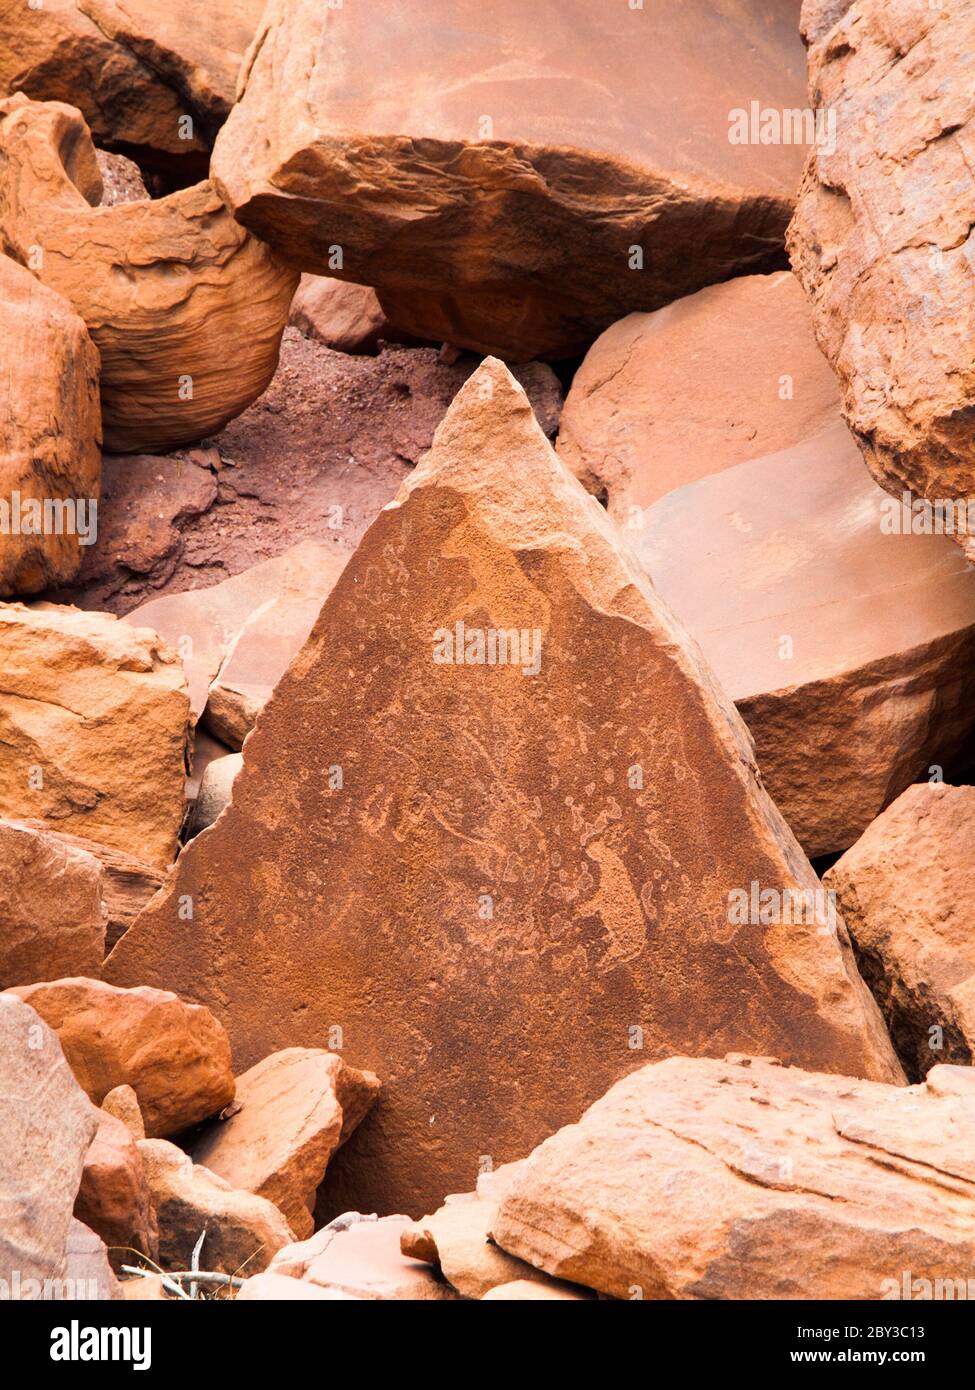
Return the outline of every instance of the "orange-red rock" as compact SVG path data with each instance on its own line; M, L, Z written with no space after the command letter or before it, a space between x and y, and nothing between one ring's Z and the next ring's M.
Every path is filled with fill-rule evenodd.
M835 892L853 938L861 969L878 1001L909 1077L919 1081L935 1064L943 1062L971 1065L975 1059L975 939L972 932L972 861L975 854L975 788L925 782L907 788L825 875L824 881Z
M596 341L574 381L563 412L559 456L602 498L663 596L697 642L754 736L759 767L770 792L808 855L845 850L893 797L935 763L949 768L965 759L975 717L975 574L946 536L911 534L912 520L871 479L839 414L835 382L812 337L809 308L793 275L745 277L705 290L651 315L630 315Z
M17 822L0 820L0 988L58 978L66 974L99 972L105 952L106 913L103 904L103 868L95 856L65 843L58 835Z
M0 994L0 1185L4 1218L0 1222L0 1275L9 1298L41 1298L44 1280L64 1277L73 1206L87 1152L97 1126L97 1114L74 1079L57 1038L32 1008L10 994ZM12 1279L23 1285L21 1292L11 1290Z
M0 103L0 240L7 253L31 267L42 282L65 297L84 320L101 355L101 399L105 447L114 452L164 451L217 431L262 393L275 371L280 340L297 277L231 218L210 182L199 183L156 201L100 207L101 183L87 127L76 109L56 102L32 103L17 95Z
M99 1111L98 1127L87 1153L73 1214L105 1242L112 1267L120 1273L122 1263L137 1263L136 1251L156 1261L158 1254L158 1235L155 1214L135 1138L124 1122L105 1111Z
M301 269L374 286L390 319L419 336L523 360L583 351L600 331L629 310L653 308L715 281L777 264L802 162L800 144L734 143L732 117L758 96L773 110L803 106L803 67L796 0L726 0L718 10L706 0L640 6L595 5L586 0L497 0L489 7L476 0L333 7L310 0L271 0L241 73L242 95L215 143L212 173L241 221ZM395 51L395 62L376 65L379 51Z
M515 1157L647 1056L748 1046L820 1067L890 1079L901 1076L875 1005L856 973L845 932L807 925L731 926L730 894L756 882L787 895L815 893L818 881L757 779L746 730L626 550L606 514L559 463L521 390L500 362L487 360L458 395L427 454L393 503L382 511L328 597L310 640L280 682L248 740L230 809L184 852L170 881L109 956L104 975L118 985L148 980L209 1004L230 1031L238 1069L284 1045L316 1046L340 1033L343 1058L382 1077L383 1098L329 1167L324 1210L432 1211L447 1190L463 1190L483 1154L499 1162ZM488 651L487 632L525 631L495 665L447 663L458 622Z
M25 0L0 0L0 95L21 90L34 99L67 101L81 109L98 142L134 151L145 161L171 174L181 166L205 167L206 150L233 102L238 69L261 14L262 0L209 0L205 23L191 0L168 0L164 6L153 0L43 0L42 4L28 5Z
M127 1084L122 1084L112 1088L103 1098L100 1107L102 1111L120 1120L127 1128L135 1139L142 1139L146 1137L144 1122L136 1094L133 1088Z
M791 261L811 300L818 341L840 379L846 417L878 482L896 495L907 489L935 501L975 495L975 464L971 446L971 417L975 392L975 338L971 264L975 193L972 150L975 139L975 12L966 0L855 0L852 4L811 8L806 16L810 95L815 105L835 117L836 139L811 153L789 234Z
M111 615L49 605L27 606L13 603L0 605L0 817L41 822L54 829L90 839L161 869L174 859L183 812L189 702L179 658L153 632L121 623Z
M101 424L98 393L99 356L80 317L65 299L40 284L34 276L7 256L0 255L0 596L33 593L75 577L81 563L83 549L97 539L97 500L99 495Z
M907 1089L807 1072L740 1056L722 1061L675 1057L641 1069L622 1080L580 1118L537 1148L501 1200L491 1231L503 1249L555 1275L622 1299L738 1300L931 1298L934 1281L970 1280L975 1248L975 1074L971 1067L937 1067L924 1084ZM928 1286L928 1293L902 1293L905 1280Z
M380 1081L372 1074L346 1066L338 1054L319 1049L291 1048L273 1054L236 1078L235 1106L226 1119L213 1120L192 1143L192 1158L233 1185L271 1200L283 1212L298 1239L309 1237L314 1230L313 1213L317 1191L332 1156L365 1116L379 1093Z
M398 342L401 336L387 318L373 289L327 276L303 275L290 309L289 322L306 336L313 338L333 350L353 354L372 354L377 352L380 341Z
M127 1083L136 1093L148 1137L174 1134L218 1112L234 1098L234 1085L228 1040L222 1027L207 1009L178 999L175 995L147 987L120 989L97 979L71 978L17 988L11 991L30 1004L58 1036L66 1058L81 1087L96 1105L115 1087Z

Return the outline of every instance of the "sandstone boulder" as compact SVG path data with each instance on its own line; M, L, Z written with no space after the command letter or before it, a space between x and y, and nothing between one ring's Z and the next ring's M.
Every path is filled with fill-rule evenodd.
M275 1273L268 1270L246 1280L236 1294L236 1301L354 1301L355 1296L331 1289L327 1289L315 1284Z
M52 1292L40 1296L66 1300L105 1301L122 1299L125 1295L113 1271L106 1245L99 1235L74 1216L70 1224L67 1238L63 1281L60 1286L52 1285Z
M243 761L241 753L229 753L210 760L203 771L187 822L184 834L186 840L191 839L213 824L232 801L233 789Z
M0 242L9 255L31 267L42 282L65 297L88 326L101 357L101 400L105 447L116 452L164 451L217 431L264 391L275 370L280 339L298 277L231 219L210 181L200 183L153 202L94 207L102 190L88 130L78 110L57 102L33 103L17 95L0 103Z
M99 1236L108 1248L108 1259L117 1273L123 1263L136 1264L136 1251L155 1261L158 1255L158 1234L156 1220L136 1139L123 1121L102 1110L98 1115L98 1127L87 1153L73 1214Z
M877 998L908 1076L918 1081L938 1062L972 1065L975 1055L975 942L972 931L972 858L975 853L975 788L932 783L911 786L871 824L854 846L828 871L823 881L835 892L852 936L861 971Z
M171 880L108 957L104 976L118 984L152 981L206 1002L228 1026L238 1069L283 1046L316 1046L339 1024L344 1058L383 1077L383 1099L329 1166L321 1217L349 1209L419 1213L469 1185L479 1158L514 1159L646 1057L744 1046L839 1071L897 1080L901 1075L875 1005L857 974L844 928L792 924L792 902L812 904L819 883L757 779L745 728L634 562L604 512L559 463L521 390L499 361L487 360L458 395L427 454L393 503L382 511L329 595L308 643L281 680L248 739L230 809L182 854ZM730 908L755 882L789 906L777 923L738 925ZM181 920L185 900L194 902L193 922Z
M353 354L376 354L381 341L397 342L402 338L387 318L373 289L327 276L303 275L291 305L289 323L305 335L315 339L334 351Z
M270 1202L251 1193L235 1189L218 1176L195 1164L181 1149L163 1139L147 1139L137 1143L157 1217L159 1233L159 1262L165 1270L189 1270L193 1251L202 1232L207 1232L201 1252L201 1267L217 1272L248 1275L262 1271L276 1252L294 1239L284 1215Z
M970 421L975 391L975 338L970 260L975 202L970 156L975 124L971 93L975 72L975 12L965 0L897 0L855 0L852 4L811 8L806 17L810 96L815 105L835 118L836 140L817 146L810 156L789 235L791 261L812 303L817 339L841 382L845 415L877 482L899 496L905 489L934 501L969 498L975 491Z
M809 856L847 849L891 799L934 764L950 767L964 758L975 720L975 575L946 536L912 533L913 522L871 479L839 414L835 385L814 342L808 309L793 275L742 278L707 290L651 315L633 315L606 332L589 353L568 394L559 441L560 456L607 505L660 592L688 629L749 726L765 784Z
M804 153L799 145L733 141L732 113L748 111L757 92L771 109L803 106L803 66L795 0L730 0L718 10L704 0L641 6L595 6L582 0L498 0L488 8L476 0L336 8L311 0L271 0L241 72L241 95L214 147L213 174L238 219L300 269L376 287L386 315L419 337L513 358L570 356L628 310L647 310L728 276L776 266ZM397 61L377 70L375 54L393 47Z
M368 1113L379 1091L380 1081L373 1074L349 1068L337 1054L320 1049L292 1048L273 1054L236 1078L235 1106L230 1116L212 1121L192 1143L193 1160L227 1180L232 1186L254 1192L273 1202L282 1211L299 1240L312 1235L316 1194L332 1155Z
M575 1124L566 1127L535 1150L502 1200L491 1230L502 1248L550 1273L619 1298L726 1300L872 1300L901 1296L902 1270L921 1281L969 1279L975 1250L975 1070L938 1066L919 1087L902 1088L785 1068L761 1059L730 1057L724 1061L677 1057L642 1068L620 1081Z
M0 821L0 989L78 973L99 973L105 953L106 914L103 902L103 868L95 856L65 843L60 836L13 821Z
M146 1137L144 1122L136 1094L133 1088L127 1084L122 1084L112 1088L102 1099L100 1107L102 1111L120 1120L126 1127L135 1139L142 1139Z
M96 148L96 158L103 187L100 206L114 206L118 204L148 200L150 196L138 165L124 155L116 154Z
M65 300L8 257L0 255L0 596L31 593L73 578L80 567L83 551L97 537L97 500L99 495L101 426L98 392L99 356L80 317Z
M3 1217L0 1221L0 1279L6 1280L7 1297L41 1298L44 1281L64 1278L72 1213L86 1154L97 1127L97 1114L74 1079L57 1038L32 1008L10 994L0 994L0 1177ZM16 1279L20 1288L15 1292L10 1281Z
M163 868L174 858L182 815L189 704L185 681L178 658L152 631L123 624L110 615L48 605L28 608L20 604L0 604L0 817L19 820L40 820L53 829L78 835L138 857L154 867Z
M96 1105L118 1085L130 1085L136 1094L148 1137L174 1134L215 1114L234 1098L234 1085L227 1037L222 1027L205 1007L185 1003L174 995L147 987L120 989L99 980L75 978L17 988L12 992L28 1002L57 1034L69 1064L82 1088Z
M190 590L156 599L135 609L126 620L136 626L150 626L182 655L194 719L206 713L207 728L231 748L239 749L275 685L306 641L323 603L347 561L346 554L308 540L278 556L208 588Z
M150 0L46 0L34 7L21 0L0 0L0 96L19 90L37 100L66 101L80 108L99 143L137 152L139 158L169 174L186 165L205 170L206 150L233 102L240 61L255 32L263 0L211 0L205 24L189 0L171 0L163 7Z
M455 1291L434 1273L429 1264L404 1255L400 1246L401 1236L409 1226L408 1217L393 1214L380 1220L366 1218L346 1224L343 1217L339 1229L323 1228L308 1240L280 1250L270 1265L269 1272L356 1298L381 1301L398 1300L420 1301L457 1299Z
M592 1297L590 1292L558 1281L550 1280L543 1283L533 1279L518 1279L505 1284L494 1286L482 1295L483 1301L574 1301L585 1300Z

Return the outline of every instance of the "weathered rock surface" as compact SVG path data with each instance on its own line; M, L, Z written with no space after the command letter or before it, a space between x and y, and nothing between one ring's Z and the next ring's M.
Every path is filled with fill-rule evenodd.
M234 784L242 766L242 754L230 753L210 760L204 770L188 817L184 833L186 839L192 839L214 823L232 800Z
M651 309L712 282L777 264L802 162L801 146L731 142L730 113L748 108L757 91L773 109L803 106L802 49L796 26L798 3L734 0L717 10L705 0L637 9L545 0L530 6L511 0L485 7L474 0L350 10L322 6L315 0L272 0L240 75L243 93L214 145L213 174L239 219L299 268L376 287L388 317L418 336L513 358L570 356L627 311ZM398 60L379 73L374 55L393 43Z
M63 1282L59 1292L56 1284L46 1297L106 1301L124 1298L121 1285L114 1275L106 1245L99 1235L74 1216L70 1223L67 1239Z
M0 183L0 240L9 255L33 268L41 282L63 295L86 323L101 356L101 400L105 448L114 452L167 451L218 430L259 396L275 373L280 339L298 277L232 219L210 182L199 183L156 201L97 207L102 186L89 133L77 109L58 103L32 103L18 95L0 103L0 153L5 171Z
M67 974L99 973L105 953L106 915L103 903L103 868L95 856L65 843L60 836L13 821L0 821L0 988L58 978Z
M404 336L388 320L373 289L327 276L303 275L291 306L289 323L306 336L313 338L335 351L352 354L377 354L381 341L394 342L402 341Z
M152 631L123 624L110 615L48 605L0 604L0 817L42 821L51 828L82 836L140 858L159 869L173 860L182 815L189 704L179 659Z
M633 315L607 332L591 350L568 395L559 442L560 455L606 504L660 592L692 635L750 727L763 780L806 852L813 856L847 849L891 799L934 764L950 768L964 759L975 719L975 574L946 536L910 533L913 522L871 479L837 410L836 388L813 340L807 307L793 276L748 277L712 288L651 315Z
M6 256L0 256L0 596L33 593L74 578L91 534L92 504L99 496L101 425L98 391L98 355L81 318L63 298L44 286L28 271Z
M188 1270L194 1247L205 1228L206 1236L201 1253L201 1266L213 1271L247 1275L262 1271L276 1252L294 1239L284 1215L270 1202L252 1193L234 1189L221 1178L198 1165L183 1151L164 1139L147 1139L137 1143L157 1217L159 1232L159 1262L165 1270Z
M155 1261L158 1255L158 1235L156 1219L136 1139L123 1121L104 1111L98 1113L98 1128L86 1155L74 1211L75 1216L99 1236L108 1248L108 1259L117 1273L123 1263L135 1263L134 1252L138 1251Z
M96 148L96 159L103 186L100 206L114 206L118 204L148 200L150 196L138 165L124 155L116 154Z
M236 1301L307 1301L311 1300L340 1301L355 1301L355 1296L337 1290L327 1289L316 1284L267 1271L247 1279L236 1295Z
M0 1171L3 1175L3 1218L0 1222L0 1279L31 1281L30 1287L9 1297L40 1297L42 1288L33 1281L64 1278L72 1210L86 1154L97 1127L97 1114L71 1074L56 1036L29 1006L10 994L0 994Z
M183 164L205 168L206 150L233 102L238 70L260 16L263 0L215 0L208 5L206 22L201 24L199 11L186 0L171 0L163 7L151 0L47 0L35 9L20 0L0 0L0 96L18 90L35 99L64 101L80 107L98 142L137 152L140 158L169 172Z
M404 1255L400 1247L401 1234L410 1226L407 1216L394 1215L379 1219L358 1220L343 1229L321 1229L308 1240L282 1249L271 1262L269 1272L360 1299L425 1301L457 1299L453 1288L437 1276L429 1264Z
M299 1241L313 1234L316 1193L332 1156L367 1114L379 1092L380 1082L373 1074L346 1066L338 1054L319 1049L293 1048L272 1054L237 1078L234 1113L210 1123L192 1144L193 1159L231 1184L268 1198L283 1212Z
M231 808L181 856L170 881L105 962L106 979L162 983L208 1003L229 1028L238 1069L283 1046L315 1046L340 1022L344 1058L383 1077L383 1099L329 1167L326 1210L434 1210L445 1192L469 1185L478 1156L513 1159L647 1056L745 1046L826 1068L892 1079L901 1075L875 1005L856 972L844 928L835 937L810 925L730 926L729 894L757 881L787 895L814 893L819 883L756 777L746 730L627 553L606 514L559 463L520 389L499 361L487 361L463 389L397 501L383 510L329 595L309 642L278 685L248 741ZM485 664L446 664L457 622L482 636ZM486 630L526 632L506 662L488 666ZM179 920L185 894L196 904L193 922ZM625 671L624 700L613 672Z
M641 1069L620 1081L576 1123L560 1131L535 1151L501 1201L492 1229L496 1241L509 1252L545 1270L619 1298L672 1299L879 1299L900 1288L902 1270L921 1280L969 1279L975 1250L975 1070L938 1066L924 1084L908 1089L800 1071L749 1058L709 1060L676 1057Z
M972 860L975 853L975 788L926 783L911 786L871 824L854 846L828 871L823 881L834 890L853 939L861 970L878 1001L908 1076L918 1081L938 1062L972 1065L975 1054L975 939L972 932Z
M120 989L99 980L75 978L21 987L11 991L30 1004L58 1036L66 1058L81 1087L96 1105L118 1085L130 1085L135 1091L148 1137L174 1134L217 1113L234 1098L234 1085L228 1041L223 1028L206 1008L184 1002L172 994L147 987Z
M180 652L187 677L194 719L204 714L208 729L231 748L239 749L276 683L305 643L324 601L346 563L346 554L308 540L221 583L152 600L126 616L133 625L150 627Z
M470 354L454 362L441 361L433 348L388 347L377 358L342 356L288 328L282 340L281 364L265 395L217 436L217 447L189 451L183 456L105 456L98 546L87 549L76 586L51 595L60 601L123 613L154 597L215 583L308 541L348 556L380 509L393 498L401 482L430 445L435 430L455 394L478 365ZM546 364L532 363L512 371L525 388L545 433L555 435L563 399L558 379Z
M128 1129L135 1139L142 1139L146 1137L144 1122L136 1094L133 1088L125 1083L112 1088L103 1098L100 1107L102 1111L120 1120Z
M559 1281L549 1280L543 1283L527 1279L518 1279L505 1284L494 1286L482 1295L483 1301L574 1301L585 1300L592 1297L591 1293Z
M970 444L975 383L971 264L975 193L971 154L975 135L975 12L965 0L947 0L934 6L926 0L856 0L852 4L813 10L807 16L810 94L816 106L836 113L836 147L818 146L810 156L788 238L793 266L812 302L817 339L840 379L846 417L878 482L896 495L906 489L934 500L966 498L975 493L975 464Z

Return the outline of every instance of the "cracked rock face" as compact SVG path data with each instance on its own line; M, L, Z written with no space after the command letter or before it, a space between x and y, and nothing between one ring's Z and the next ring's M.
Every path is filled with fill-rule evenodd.
M0 102L0 238L7 253L34 270L39 280L65 297L85 321L101 356L101 399L105 448L113 452L163 452L216 432L260 395L275 372L280 340L298 277L232 219L209 181L156 200L99 207L102 184L88 130L76 109L57 103L32 103L19 96Z
M84 323L69 303L8 257L0 255L0 505L6 508L0 540L0 596L35 593L49 586L71 580L78 573L85 549L79 539L96 521L92 505L99 497L101 469L101 423L98 389L99 359Z
M975 11L967 0L856 0L850 4L806 6L810 91L813 104L836 117L836 148L818 147L810 156L788 239L793 266L812 303L817 339L840 380L845 414L876 480L895 495L905 489L937 501L975 494L975 456L971 447L975 368L972 268L975 182Z
M491 1232L502 1248L550 1273L622 1299L877 1299L903 1296L904 1279L920 1281L912 1295L931 1298L935 1280L970 1280L975 1256L975 1072L969 1067L936 1066L923 1085L901 1088L784 1068L762 1059L730 1057L723 1061L675 1058L642 1068L619 1082L579 1120L545 1142L527 1159L502 1198Z
M253 36L262 10L262 0L207 0L205 21L193 0L45 0L35 9L22 0L0 0L0 96L20 91L36 100L66 101L80 108L98 143L137 153L145 163L170 172L186 162L205 172L206 152L232 104L242 57Z
M859 841L826 873L824 880L836 892L840 908L851 932L861 969L881 1007L908 1075L917 1080L939 1061L971 1065L975 1054L975 938L972 931L972 856L975 851L975 788L924 783L911 786L869 827Z
M351 1209L419 1214L470 1184L473 1155L515 1159L645 1057L746 1046L826 1069L896 1080L901 1075L872 999L856 973L846 937L805 925L730 926L729 890L752 884L814 891L818 881L757 779L746 730L623 546L605 512L560 464L520 388L500 362L488 359L460 391L427 453L393 503L380 513L332 590L307 643L276 688L248 739L230 808L182 854L171 880L109 956L104 975L117 984L152 982L208 1003L230 1031L238 1070L285 1046L315 1046L339 1022L345 1060L381 1076L384 1097L332 1162L322 1191L328 1215ZM188 893L196 905L192 923L181 920L178 903ZM519 631L518 661L497 634ZM474 635L450 652L460 622ZM642 1031L643 1054L632 1050L633 1026Z
M636 8L577 0L502 0L330 6L311 0L271 0L241 73L241 95L214 147L213 174L240 221L302 270L373 286L389 319L417 336L518 360L573 355L626 311L654 308L705 284L778 264L803 157L800 144L732 143L729 113L748 110L757 93L774 110L803 106L803 68L795 0L682 0ZM395 63L376 66L376 51L395 51Z

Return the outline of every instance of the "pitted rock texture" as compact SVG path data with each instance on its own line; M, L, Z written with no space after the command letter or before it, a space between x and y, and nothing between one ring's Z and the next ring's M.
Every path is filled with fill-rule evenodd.
M154 982L208 1004L229 1028L238 1070L282 1046L316 1046L340 1021L345 1059L382 1077L382 1098L332 1163L323 1188L327 1209L420 1213L469 1184L477 1154L514 1159L645 1056L749 1047L829 1069L897 1080L901 1075L875 1005L855 970L847 938L799 925L729 926L729 892L754 882L814 892L817 879L757 779L746 730L622 544L612 522L557 460L522 391L499 361L488 359L459 393L426 456L393 503L382 511L331 592L308 642L278 685L247 742L230 809L182 854L171 880L109 956L104 975L115 983ZM487 665L488 631L527 633L515 659ZM457 650L486 661L452 665L447 644L462 622L474 635ZM193 922L180 921L179 903L187 893L195 905ZM634 1024L642 1029L643 1054L631 1050Z
M854 941L857 958L886 1019L909 1078L919 1080L938 1062L971 1065L975 1057L975 940L971 931L972 857L975 852L975 788L923 782L907 789L824 876L824 882L834 890Z
M191 0L168 0L164 6L153 0L46 0L35 8L22 0L0 0L0 96L20 91L34 99L64 101L79 107L99 143L136 154L145 163L172 175L188 164L198 177L205 173L206 152L234 100L238 71L261 14L263 0L208 0L205 21Z
M0 817L43 821L49 828L89 838L164 869L175 856L183 808L189 724L189 698L179 658L152 631L123 624L110 615L48 605L32 607L12 603L0 605Z
M781 264L783 241L804 154L799 144L732 143L730 114L748 110L757 93L774 110L802 107L804 83L797 0L728 0L717 9L705 0L628 7L559 0L428 3L330 7L313 0L271 0L241 72L241 96L214 146L213 175L240 220L298 268L375 287L388 318L419 337L518 359L573 355L624 312L651 309L712 282ZM377 66L378 51L395 52L396 62Z
M103 904L104 873L100 861L91 854L65 843L62 837L24 823L0 820L0 989L75 974L98 974L104 956L107 912Z
M98 390L99 356L83 322L68 302L7 256L0 256L0 522L0 597L33 593L74 578L81 564L86 542L92 540L101 473L101 421Z
M921 1287L970 1280L975 1248L975 1072L969 1067L936 1067L922 1086L902 1088L800 1071L741 1056L719 1061L677 1057L642 1068L622 1080L575 1123L542 1144L529 1158L501 1200L491 1233L504 1250L553 1274L622 1299L741 1300L872 1300L918 1296L903 1293L903 1271Z
M105 449L116 452L160 452L193 442L219 429L260 395L276 371L279 344L298 277L232 219L209 180L155 201L96 206L103 190L89 133L77 109L56 102L32 103L17 95L0 103L0 236L5 252L31 268L42 282L65 297L85 321L101 356L101 400Z
M840 418L836 383L815 344L808 306L792 274L731 280L649 315L632 315L604 333L588 354L568 393L558 445L560 456L605 503L661 594L694 638L750 728L764 782L807 854L817 856L848 848L892 799L932 766L964 767L975 723L975 572L946 536L913 532L914 519L869 477L853 437Z
M879 484L897 495L906 489L935 501L975 495L975 465L971 437L975 382L975 337L971 264L975 208L975 10L967 0L856 0L849 5L806 7L810 93L813 103L836 119L836 139L816 146L810 155L788 239L793 266L812 302L818 341L840 380L846 417Z

